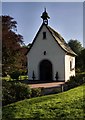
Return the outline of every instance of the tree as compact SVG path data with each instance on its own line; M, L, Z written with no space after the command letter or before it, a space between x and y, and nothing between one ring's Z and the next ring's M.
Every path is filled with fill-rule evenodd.
M76 70L79 70L80 72L81 68L81 59L80 55L82 50L83 50L82 44L77 40L71 40L73 39L69 40L68 44L73 51L77 54L75 61L76 61Z
M15 19L9 16L2 16L2 73L7 73L5 72L9 73L15 69L19 69L22 68L22 63L23 63L20 56L24 56L25 57L23 53L24 52L21 52L22 47L23 43L23 37L19 34L17 34L17 22L14 20Z
M73 39L69 40L68 44L74 52L78 55L80 54L81 50L83 50L82 44L77 40L71 40Z
M81 52L81 54L79 55L81 66L81 68L84 72L85 70L85 47Z

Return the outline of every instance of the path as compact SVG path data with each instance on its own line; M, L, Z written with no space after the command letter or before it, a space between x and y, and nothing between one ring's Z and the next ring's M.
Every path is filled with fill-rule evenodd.
M50 83L43 83L33 84L29 84L30 88L43 88L41 87L46 88L56 87L61 85L65 83L66 82L52 82Z

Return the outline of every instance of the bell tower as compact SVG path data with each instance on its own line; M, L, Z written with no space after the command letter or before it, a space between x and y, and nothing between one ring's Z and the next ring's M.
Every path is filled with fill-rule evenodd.
M46 8L44 8L44 12L42 14L41 18L43 19L43 23L47 25L48 25L48 19L50 19L50 16L49 18L47 11L46 13Z

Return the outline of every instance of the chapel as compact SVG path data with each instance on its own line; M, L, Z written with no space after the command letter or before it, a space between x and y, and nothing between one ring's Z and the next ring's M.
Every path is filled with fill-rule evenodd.
M31 46L30 46L27 54L28 68L28 76L29 80L33 80L48 81L59 81L67 82L65 81L69 80L70 76L75 76L75 59L76 55L68 45L65 41L63 37L55 30L49 25L48 21L50 18L45 7L45 9L41 16L42 20L43 20L41 25L33 41L32 42Z

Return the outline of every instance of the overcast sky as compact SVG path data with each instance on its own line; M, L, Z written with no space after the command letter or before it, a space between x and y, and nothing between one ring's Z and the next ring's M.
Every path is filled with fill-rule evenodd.
M42 23L42 20L40 16L41 16L45 6L50 17L49 24L47 24L56 30L56 31L60 33L63 38L64 38L66 42L70 40L71 39L76 39L80 41L83 45L83 2L49 2L15 2L3 2L2 5L2 14L5 15L9 15L14 18L15 21L17 21L18 27L17 26L18 31L17 32L23 36L24 40L24 41L26 45L33 41L34 38L38 30Z

